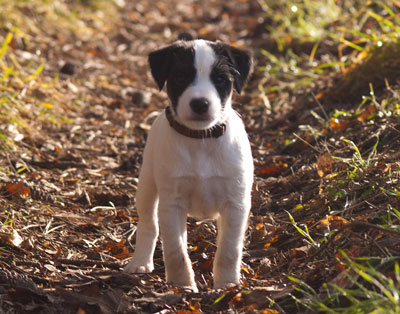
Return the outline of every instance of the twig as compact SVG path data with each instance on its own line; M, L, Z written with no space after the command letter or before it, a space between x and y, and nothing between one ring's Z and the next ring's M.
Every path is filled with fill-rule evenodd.
M389 128L390 128L396 132L400 134L400 131L398 130L394 127L390 125L389 124Z
M118 263L110 262L106 262L94 260L80 260L62 259L58 259L54 261L57 265L57 263L66 265L83 266L100 266L112 269L120 269L122 266Z
M7 155L7 159L10 166L10 169L13 169L11 170L15 173L13 174L18 174L17 170L12 163L10 159L10 157L8 153Z
M33 161L28 161L29 164L40 168L47 169L56 169L65 170L71 168L87 168L87 165L81 163L65 161L37 161L31 160Z
M314 99L322 111L327 121L329 121L329 117L326 112L322 105L313 92L311 92L312 95Z
M304 143L310 147L318 153L321 154L321 153L322 152L313 146L308 142L295 133L293 131L293 135Z

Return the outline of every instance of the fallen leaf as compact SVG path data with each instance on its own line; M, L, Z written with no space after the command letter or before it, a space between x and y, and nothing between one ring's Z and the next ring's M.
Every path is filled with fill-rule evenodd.
M51 103L43 102L42 101L41 105L46 108L51 109L55 108L54 107Z
M330 155L326 154L324 154L319 157L317 161L317 171L318 175L322 178L323 177L327 174L332 171L332 167L335 162L335 161Z
M283 169L281 167L277 166L273 165L275 166L265 166L258 170L257 173L259 175L276 176L282 173Z
M263 314L278 314L280 313L276 310L270 309L263 309L265 310L260 310L260 313Z
M192 312L192 314L194 313L198 314L196 313L202 313L201 308L201 306L199 302L192 303L191 299L189 302L189 308Z
M271 156L267 158L266 159L265 164L260 167L262 168L257 169L256 172L257 175L272 176L277 176L281 174L283 172L289 167L288 162L290 159L290 157L282 155L278 155L276 156Z
M319 221L319 224L324 227L325 227L329 226L331 229L337 229L343 226L344 225L349 223L349 221L339 216L335 216L327 215L327 216Z
M236 295L227 303L230 305L232 305L238 308L243 307L244 303L244 301L240 293Z
M133 253L128 251L128 249L125 245L126 241L124 239L119 242L109 242L102 248L97 248L98 251L106 251L114 257L120 259L124 259L133 256Z
M85 314L86 313L84 309L83 311L83 309L79 307L76 313L77 314Z
M3 243L12 243L12 235L8 233L4 232L0 232L0 242Z
M213 256L209 255L206 255L204 252L200 261L200 267L202 271L203 272L207 272L212 270L213 262Z
M21 181L17 183L10 183L6 184L5 188L8 193L12 195L14 195L18 197L25 197L29 195L30 194L30 190L31 189L27 188Z
M365 108L357 118L358 121L365 122L369 120L375 115L376 109L375 107L370 105Z
M257 229L255 230L259 230L264 228L264 224L262 223L258 223L255 228Z
M96 57L103 58L105 57L105 55L104 51L99 48L94 48L96 49L90 48L86 50L86 53L92 55Z
M336 118L331 118L329 128L332 129L332 130L341 132L346 130L349 126L350 125L350 121L348 120Z
M12 236L12 241L11 241L13 245L15 245L17 247L21 246L20 245L23 241L23 239L15 229L13 229Z
M301 204L297 204L292 210L292 212L295 212L299 211L305 207Z
M250 272L248 268L244 266L240 266L242 267L240 269L244 272L248 274L250 274Z

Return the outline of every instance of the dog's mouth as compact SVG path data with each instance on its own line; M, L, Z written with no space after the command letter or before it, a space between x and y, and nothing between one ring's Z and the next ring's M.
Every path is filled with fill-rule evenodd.
M182 124L191 129L198 130L203 130L208 129L212 127L222 121L222 114L207 112L200 114L194 112L190 112L182 115L178 113L175 114L174 118L180 122Z
M202 130L211 128L215 125L219 123L221 119L219 117L215 117L209 114L198 115L196 114L192 114L191 116L184 120L182 120L182 124L186 125L189 129L190 128L197 130Z
M210 124L210 120L206 119L205 121L201 120L195 120L187 121L184 124L179 122L174 116L170 107L167 107L165 111L167 119L171 127L179 133L188 137L201 139L208 138L212 137L217 138L221 136L225 133L226 127L225 122L218 123L216 122Z
M208 114L204 114L198 115L200 114L193 113L191 117L190 116L189 121L198 122L212 122L214 119Z

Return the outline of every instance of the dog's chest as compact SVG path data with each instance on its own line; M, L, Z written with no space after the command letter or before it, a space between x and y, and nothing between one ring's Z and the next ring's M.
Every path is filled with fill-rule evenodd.
M217 209L223 207L226 202L231 198L228 195L230 191L234 189L238 178L241 172L239 163L231 158L228 158L226 149L221 149L220 145L203 142L197 140L194 145L189 144L184 141L174 142L164 146L164 154L158 154L155 173L158 187L161 199L166 198L170 202L178 204L187 209L189 214L196 217L211 217L215 215Z
M229 166L225 163L229 162L225 157L225 152L219 149L215 144L211 145L200 142L195 145L185 146L177 145L175 152L175 163L171 171L170 176L175 178L184 177L192 177L198 180L206 180L213 177L225 177L230 175Z
M154 131L156 134L155 143L147 143L153 146L154 152L154 174L162 180L167 180L185 177L190 177L199 180L204 180L214 177L230 177L235 175L235 169L240 168L240 148L235 144L230 144L227 138L215 139L195 139L186 137L178 134L168 126L166 120L163 116L160 123Z
M219 209L225 207L228 199L226 194L229 184L226 179L219 177L200 178L194 177L180 177L174 179L167 194L169 200L176 204L180 205L185 210L187 210L189 215L199 218L215 217Z
M147 149L150 154L144 157L152 158L153 173L156 184L161 206L178 206L188 210L189 215L200 217L209 217L215 216L219 209L230 203L244 202L243 191L251 189L252 175L252 161L249 143L241 121L238 117L234 116L230 122L228 130L220 139L195 139L186 137L179 134L169 126L165 116L160 116L153 127L147 145Z

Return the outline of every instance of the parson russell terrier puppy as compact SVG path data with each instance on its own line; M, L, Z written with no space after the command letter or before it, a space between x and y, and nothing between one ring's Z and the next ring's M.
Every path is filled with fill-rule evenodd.
M148 54L152 76L161 91L166 81L170 104L152 125L146 144L136 197L136 204L139 216L134 256L123 270L130 273L147 273L153 270L153 256L160 226L167 281L175 285L185 287L197 291L194 275L187 249L187 234L186 225L187 215L202 218L216 218L218 228L217 249L213 267L215 289L238 285L240 278L240 268L244 238L251 202L251 191L253 180L253 163L249 141L242 121L230 104L234 88L239 94L251 70L252 62L250 57L246 52L223 43L203 40L179 41Z

